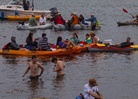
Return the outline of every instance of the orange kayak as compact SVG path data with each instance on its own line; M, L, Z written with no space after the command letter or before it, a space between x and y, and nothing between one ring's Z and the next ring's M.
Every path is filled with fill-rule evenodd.
M25 15L27 16L7 16L8 20L13 21L28 21L29 20L31 16L29 15ZM41 15L35 15L36 20L39 20L40 16Z
M76 54L81 53L81 49L78 47L73 47L75 48L67 49L58 49L51 51L33 51L22 49L24 50L0 50L0 54L3 55L14 55L29 56L35 55L38 56L58 56L62 55L60 56L65 55Z

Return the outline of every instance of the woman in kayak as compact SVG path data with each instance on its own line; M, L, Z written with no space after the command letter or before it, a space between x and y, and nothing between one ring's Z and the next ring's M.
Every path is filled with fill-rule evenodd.
M57 39L56 47L57 46L60 48L69 48L77 46L72 42L72 41L67 39L64 41L62 41L62 37L60 35Z
M79 43L79 41L77 33L74 33L72 38L69 39L76 45L80 44Z
M92 41L92 43L99 43L99 39L92 30L91 32L90 30L90 34Z

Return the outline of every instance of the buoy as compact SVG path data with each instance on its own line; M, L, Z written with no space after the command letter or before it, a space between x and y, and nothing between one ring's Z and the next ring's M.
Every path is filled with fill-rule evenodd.
M4 21L4 11L2 11L1 14L1 20Z

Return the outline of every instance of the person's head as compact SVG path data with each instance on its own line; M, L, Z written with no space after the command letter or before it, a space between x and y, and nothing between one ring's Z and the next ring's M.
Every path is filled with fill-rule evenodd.
M35 14L32 14L32 17L35 17Z
M33 37L33 33L30 32L28 36L28 38L32 38Z
M73 13L69 14L72 16L75 14Z
M79 38L78 37L77 33L73 33L73 37L75 38Z
M96 36L94 32L95 31L90 31L90 33L89 33L91 37L92 37Z
M89 86L93 87L94 86L98 86L98 84L95 78L91 78L90 80L89 78Z
M17 37L13 36L11 37L11 41L16 42L16 38Z
M32 62L35 63L37 62L37 58L34 54L34 56L32 56Z
M59 44L57 43L62 41L62 37L60 35L57 39L57 41L56 45L57 45Z
M41 14L42 19L44 16L44 14Z
M131 38L129 37L127 37L126 42L130 42Z
M83 17L82 13L81 15L80 13L80 17Z
M94 17L94 14L92 12L91 17Z
M44 32L42 35L43 38L47 36L46 35Z
M86 39L90 37L90 35L88 34L86 34Z
M56 14L59 16L62 14L59 12Z
M52 57L51 62L53 63L57 63L57 59L58 60L56 57Z

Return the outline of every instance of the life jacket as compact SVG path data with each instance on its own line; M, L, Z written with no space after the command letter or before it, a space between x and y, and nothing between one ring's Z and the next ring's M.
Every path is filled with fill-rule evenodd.
M1 49L3 50L10 49L11 42L7 43L9 44L3 45L5 46Z
M73 18L74 19L72 23L72 25L80 24L79 23L79 17L76 15L74 15Z

